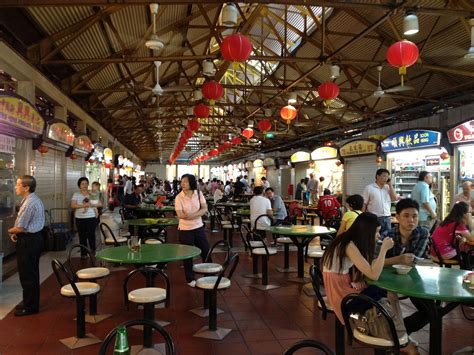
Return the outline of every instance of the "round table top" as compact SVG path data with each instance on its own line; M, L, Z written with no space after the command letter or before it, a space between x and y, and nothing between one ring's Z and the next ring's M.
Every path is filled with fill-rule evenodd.
M467 301L474 302L474 290L469 289L469 284L463 283L463 277L470 271L456 269L428 266L420 266L416 265L408 274L404 275L397 274L393 267L385 267L377 281L367 279L367 283L375 285L386 290L412 297L445 301L458 302L465 302Z
M237 215L250 216L250 209L238 209L236 212Z
M160 207L153 205L143 205L145 206L141 206L136 209L138 211L151 212L149 211L166 212L173 212L175 211L175 207L173 206L164 206Z
M140 252L132 252L128 246L123 246L108 248L102 250L96 253L96 258L110 262L132 264L152 264L169 262L187 259L200 255L201 251L199 248L192 246L177 244L141 244Z
M176 226L179 224L179 220L176 218L140 218L136 219L129 219L124 221L125 226L126 225L137 226L171 226Z
M330 234L336 232L334 229L330 229L326 227L322 226L298 225L292 225L290 226L271 226L266 228L266 230L274 234L292 236L299 236L304 237L320 235L326 234Z
M228 207L249 207L250 205L250 203L246 202L219 202L215 205L217 206Z

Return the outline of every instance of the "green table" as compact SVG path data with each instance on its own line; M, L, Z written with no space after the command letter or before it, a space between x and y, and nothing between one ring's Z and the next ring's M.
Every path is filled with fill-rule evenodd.
M453 309L460 303L470 303L474 304L474 290L469 289L462 281L463 277L468 273L468 271L456 269L426 266L416 266L406 275L398 275L393 267L386 267L377 281L367 279L367 283L372 284L389 291L420 299L423 303L430 318L430 354L442 354L442 317ZM435 301L444 301L448 303L443 307L437 305Z
M333 229L329 229L323 226L295 225L289 226L272 226L265 228L269 232L278 235L283 235L289 237L296 246L297 248L297 252L298 262L297 260L298 277L294 281L307 283L309 281L304 278L304 249L310 242L316 236L331 234L337 232Z
M176 218L140 218L138 219L129 219L124 221L125 226L126 225L133 226L134 228L134 235L137 235L137 228L140 227L151 227L155 226L160 227L177 226L179 224L179 220Z
M218 207L228 207L233 209L238 208L248 208L250 207L250 203L246 202L220 202L215 205Z
M238 209L236 212L237 215L244 216L250 216L250 209Z

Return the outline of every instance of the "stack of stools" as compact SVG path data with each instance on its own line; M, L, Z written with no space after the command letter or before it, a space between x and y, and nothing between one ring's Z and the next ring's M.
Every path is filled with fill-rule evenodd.
M95 297L100 291L100 287L97 283L89 282L75 282L74 278L62 263L56 259L53 259L51 263L53 271L61 287L60 292L62 296L69 298L75 298L76 302L76 336L63 339L59 341L70 349L75 349L95 344L101 342L101 340L91 333L85 333L85 297Z
M212 262L212 254L214 250L218 245L222 245L226 253L224 264L226 263L230 256L230 248L228 242L224 240L220 240L215 243L211 248L208 253L203 263L195 264L193 266L193 270L195 273L202 274L206 276L213 276L218 274L222 271L223 267L221 264L215 263ZM203 307L199 307L191 310L191 312L201 317L209 317L209 293L204 292L204 298ZM217 314L223 313L223 311L217 308L216 309Z
M207 276L200 278L196 281L196 288L200 289L204 291L204 298L209 298L209 325L201 328L194 336L197 337L216 340L221 340L232 331L231 329L221 328L217 328L217 291L225 290L231 287L231 278L238 264L239 258L238 254L234 252L227 260L219 274L214 276Z
M130 272L125 279L123 289L125 306L128 309L129 302L135 303L143 306L144 312L144 319L155 321L155 305L164 302L166 307L169 307L170 291L170 284L168 276L160 269L152 267L141 267ZM146 278L146 287L128 291L128 283L132 276L137 274L143 274ZM143 342L145 348L149 348L153 347L152 340L152 328L145 326ZM164 288L154 287L154 280L157 275L161 277L164 281Z
M83 245L79 244L75 244L69 248L67 260L67 266L69 269L71 275L75 276L75 282L78 279L88 281L95 284L98 279L106 277L110 275L110 271L108 268L96 266L96 261L91 251ZM89 313L84 320L88 323L95 324L110 317L110 314L97 314L97 299L96 294L90 296ZM75 249L84 250L89 259L91 267L76 270L74 269L71 258Z

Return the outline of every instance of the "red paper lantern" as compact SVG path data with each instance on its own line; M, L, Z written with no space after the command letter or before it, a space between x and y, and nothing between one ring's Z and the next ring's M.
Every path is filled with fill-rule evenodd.
M327 107L328 106L329 106L332 101L339 95L339 87L336 83L329 81L321 84L318 88L318 92L319 96L323 99Z
M49 150L49 148L48 147L44 145L40 145L37 149L39 153L43 154L42 155L46 154Z
M230 149L232 145L232 143L228 141L227 141L223 143L224 148L226 149Z
M288 125L290 124L292 120L296 118L297 112L296 108L291 105L287 105L280 110L280 115L283 120L285 120Z
M196 117L201 118L208 118L209 116L209 108L207 105L200 103L194 107L194 113Z
M236 138L233 138L231 143L233 144L231 145L238 145L242 143L242 139L239 137L235 137Z
M264 120L259 121L258 126L259 130L265 133L265 132L270 130L272 125L271 124L270 120L266 119L262 119Z
M253 49L252 45L249 39L243 35L239 33L235 33L224 38L221 44L220 49L223 56L226 61L235 62L233 63L241 62L245 62L249 58L251 53Z
M224 90L220 83L217 82L213 80L206 82L202 85L202 93L205 98L209 100L209 105L213 106L217 100L218 100L223 96Z
M377 156L376 161L377 165L381 165L383 161L383 158L381 156Z
M440 154L440 158L443 160L447 160L449 158L449 154L447 152L443 152Z
M217 147L218 152L220 153L224 152L225 148L223 145L221 145Z
M247 128L243 130L242 135L248 139L250 139L254 134L254 132L252 128Z
M219 153L217 149L212 149L214 150L211 150L209 154L210 156L214 156L218 154Z
M198 131L200 127L200 123L196 120L189 120L187 126L189 130L194 132Z
M184 135L185 139L189 140L192 137L193 133L191 130L185 129L183 132L183 137Z
M406 74L406 68L411 66L417 62L419 55L419 51L417 46L413 42L406 40L402 40L391 45L388 50L386 55L388 63L391 65L399 68L399 74L401 77L401 85L404 86L404 77Z

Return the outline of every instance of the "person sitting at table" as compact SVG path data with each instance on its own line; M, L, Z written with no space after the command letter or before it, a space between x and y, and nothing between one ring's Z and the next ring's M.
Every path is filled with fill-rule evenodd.
M338 214L338 210L341 206L339 202L335 196L331 195L331 191L328 189L324 189L324 195L320 197L318 203L317 208L320 212L324 220L327 221L333 217L336 217Z
M453 201L453 203L460 202L464 202L468 204L469 208L469 212L472 212L472 206L474 205L474 201L471 196L472 187L472 183L469 181L464 181L462 184L462 192L454 196Z
M415 200L409 199L401 199L396 206L396 217L399 223L389 230L382 233L381 239L389 238L393 240L394 247L386 253L385 265L403 264L412 266L416 258L424 258L429 237L428 230L418 224L419 209L419 205ZM408 334L418 331L422 328L429 322L429 318L417 298L410 298L417 311L403 320ZM379 243L376 248L376 256L379 251L380 245Z
M458 259L457 251L454 245L455 238L465 239L467 241L474 242L474 232L472 226L472 219L469 210L469 206L466 202L460 201L455 203L453 207L448 215L435 230L432 235L432 239L443 260ZM460 248L463 253L464 248L461 242ZM436 255L432 249L431 254Z
M250 200L250 213L251 227L264 238L266 237L265 231L267 227L271 226L271 218L273 218L273 212L270 200L263 195L264 191L262 186L256 186L254 189L254 196ZM259 216L266 214L270 216L270 218L260 218L257 225L254 224Z
M356 293L362 293L378 301L383 297L387 297L395 314L401 318L401 310L398 303L398 298L395 294L389 293L375 286L367 286L364 277L377 281L382 272L387 252L394 246L392 238L385 238L382 243L378 257L374 258L374 251L381 227L376 215L366 212L359 215L349 230L343 233L328 246L322 258L324 284L328 300L340 322L344 324L340 305L343 298L349 294ZM412 354L417 354L416 347L412 342L400 350L405 353ZM403 326L398 321L397 334L402 334L406 332Z
M224 195L230 198L232 196L233 192L233 186L231 182L232 181L226 181L224 189Z
M344 214L341 221L341 224L336 236L338 236L349 229L355 220L362 212L364 201L363 196L356 194L349 196L346 200L346 204L349 211Z
M213 197L214 203L216 203L224 197L224 190L223 185L219 183L215 191L214 192Z
M273 215L274 225L278 225L282 224L287 216L287 211L284 203L281 197L275 194L273 188L269 187L265 189L265 193L266 197L270 200L273 213Z
M139 185L135 185L133 188L133 193L125 196L124 205L126 217L127 219L136 217L135 210L141 205L140 189Z
M210 248L206 235L205 227L203 222L202 217L208 210L204 195L198 189L197 182L195 176L191 174L182 175L181 184L182 191L175 197L175 204L176 214L179 220L178 231L179 239L182 244L194 246L201 250L201 256L203 260L206 258ZM183 261L186 281L190 287L195 287L196 283L193 268L192 258Z

